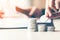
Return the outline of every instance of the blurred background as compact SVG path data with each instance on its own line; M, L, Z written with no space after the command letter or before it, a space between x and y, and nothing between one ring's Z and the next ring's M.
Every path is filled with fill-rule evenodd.
M32 5L33 5L40 9L44 9L45 8L45 4L46 0L32 0Z
M18 25L20 27L20 26L25 26L26 27L25 25L27 25L27 24L25 24L26 22L25 22L26 20L29 21L26 19L26 20L23 20L21 19L21 20L18 18L17 19L12 19L11 18L9 19L8 17L7 19L2 19L0 20L0 24L2 26L4 25L4 27L3 27L4 28L4 27L7 27L6 29L0 29L0 40L60 40L60 33L58 32L58 33L55 33L55 32L30 32L27 29L20 29L19 27L18 29L12 29L10 28L10 29L7 29L9 25L9 27L15 26L16 27ZM24 9L24 8L27 8L28 6L36 6L41 12L43 16L44 13L45 12L45 2L46 0L24 0L22 1L22 0L10 0L12 2L12 1L16 1L18 6L19 6ZM18 14L21 17L21 16L23 17L22 14L21 15ZM19 4L19 3L22 3L22 4ZM26 3L25 5L24 3ZM24 22L22 23L22 22ZM16 24L18 24L16 25ZM11 26L11 25L13 25ZM4 0L3 0L4 1ZM18 1L18 2L17 1ZM4 3L4 2L3 3ZM27 2L27 3L26 3ZM4 5L4 4L3 5ZM11 7L12 7L12 6ZM27 7L26 7L27 6ZM42 11L41 11L42 10ZM25 16L24 16L25 17ZM58 22L59 22L59 21ZM56 23L55 23L56 24ZM20 25L21 24L21 25ZM60 25L60 24L59 24ZM58 25L57 26L58 26Z

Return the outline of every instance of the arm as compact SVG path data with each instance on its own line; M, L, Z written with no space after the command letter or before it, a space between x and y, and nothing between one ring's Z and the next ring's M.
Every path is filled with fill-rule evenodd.
M18 7L16 7L16 11L23 13L29 16L33 15L34 11L35 13L36 7L34 7L27 9L22 9ZM27 11L28 13L29 14L26 13Z
M23 9L18 7L16 7L16 11L17 11L29 16L29 12L31 11L31 8L27 9Z
M16 7L16 11L23 13L25 13L26 10L22 9L18 7Z

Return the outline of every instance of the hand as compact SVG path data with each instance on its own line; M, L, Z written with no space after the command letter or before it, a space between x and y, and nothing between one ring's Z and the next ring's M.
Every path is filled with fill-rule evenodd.
M55 12L56 11L55 0L46 0L46 9L45 13L46 17L51 17L52 15L51 9L52 11L52 8Z
M18 7L16 7L16 11L21 12L21 13L27 15L25 16L32 17L39 18L41 15L40 10L35 7L34 7L27 9L22 9Z

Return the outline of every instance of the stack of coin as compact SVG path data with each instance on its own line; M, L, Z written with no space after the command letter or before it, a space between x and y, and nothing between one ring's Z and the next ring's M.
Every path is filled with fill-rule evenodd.
M29 18L28 21L28 30L32 32L36 31L36 18Z

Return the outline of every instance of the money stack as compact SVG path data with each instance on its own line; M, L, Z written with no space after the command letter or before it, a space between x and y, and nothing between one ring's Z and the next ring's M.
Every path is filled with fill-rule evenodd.
M54 32L55 28L56 27L50 26L47 27L47 32Z
M36 30L36 18L29 18L28 21L28 31L35 32Z
M50 19L44 15L42 15L39 20L40 21L38 25L38 30L39 32L44 31L46 31L47 30L46 25L46 24L51 23L51 19Z
M38 32L44 32L46 27L45 28L45 24L38 24Z

